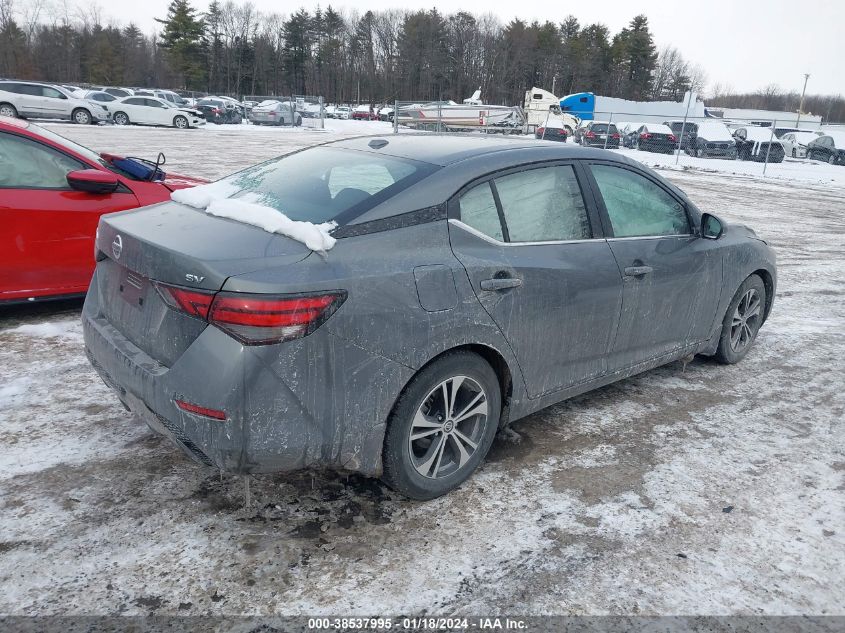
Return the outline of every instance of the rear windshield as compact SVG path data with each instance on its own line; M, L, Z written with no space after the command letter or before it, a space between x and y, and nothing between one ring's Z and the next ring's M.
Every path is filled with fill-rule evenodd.
M434 172L439 167L426 163L367 152L324 147L316 147L271 160L232 175L222 180L239 188L233 199L257 193L259 203L276 209L293 220L306 221L317 224L332 221L343 224L403 190ZM252 202L255 196L248 196Z
M591 130L596 133L608 133L608 124L598 123L600 124L594 124L591 126ZM613 134L618 132L617 128L616 128L615 124L611 124L609 133Z
M683 128L683 134L689 134L697 132L697 124L690 122L682 123L684 122L675 122L670 125L672 132L676 134L680 134Z

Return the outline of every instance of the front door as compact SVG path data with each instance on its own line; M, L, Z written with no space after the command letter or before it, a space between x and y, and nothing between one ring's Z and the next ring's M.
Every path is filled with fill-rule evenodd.
M721 279L721 260L715 256L713 241L701 239L692 226L684 203L656 180L632 168L608 164L592 164L590 168L609 231L608 241L623 277L623 300L621 317L610 361L612 370L623 369L707 339L713 322Z
M476 296L507 339L523 373L530 397L536 397L603 375L607 369L606 356L611 347L620 312L622 285L619 271L607 242L601 236L597 215L588 212L575 166L564 163L511 171L479 183L461 193L450 205L450 240L455 253L467 271Z
M0 133L0 225L4 226L0 234L0 300L42 295L86 292L94 267L94 238L99 218L104 213L135 207L138 203L134 194L128 192L99 195L69 189L66 178L68 172L89 167L51 147L15 134Z

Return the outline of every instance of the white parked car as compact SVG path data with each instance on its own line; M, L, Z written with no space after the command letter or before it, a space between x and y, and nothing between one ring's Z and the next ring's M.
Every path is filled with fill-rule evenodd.
M76 97L62 87L36 82L5 80L0 82L0 116L57 119L67 119L80 124L89 124L109 120L111 114L104 105Z
M163 99L135 95L111 103L114 123L118 125L138 124L170 126L182 129L204 125L205 120L199 111L188 108L180 108Z
M350 119L353 111L351 107L343 106L337 106L335 109L335 118L342 119Z
M805 158L807 155L807 147L810 142L819 138L820 132L808 131L795 131L784 134L779 138L784 148L786 155L795 158Z

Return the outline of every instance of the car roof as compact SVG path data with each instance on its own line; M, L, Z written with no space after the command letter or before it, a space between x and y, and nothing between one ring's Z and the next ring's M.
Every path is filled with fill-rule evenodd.
M538 147L537 141L533 138L517 139L466 134L452 134L445 136L426 133L410 133L393 135L357 137L329 143L325 146L356 150L420 161L441 166L453 164L466 159L495 153L515 151ZM584 157L581 147L561 147L566 155ZM369 144L375 140L386 141L385 145L375 148Z
M425 162L442 168L350 221L354 224L396 216L412 210L441 204L460 189L476 179L498 171L542 162L573 159L608 161L650 172L645 166L621 154L600 149L571 144L541 142L531 137L514 139L509 137L466 134L435 135L430 133L410 133L394 135L358 137L325 143L321 147L345 149ZM681 191L658 175L651 173L685 201L690 202ZM371 146L373 140L381 141Z

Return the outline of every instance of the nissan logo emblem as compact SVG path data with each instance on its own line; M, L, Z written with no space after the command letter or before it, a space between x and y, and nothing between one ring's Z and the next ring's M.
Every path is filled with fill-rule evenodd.
M116 235L116 236L112 243L112 252L115 258L115 259L119 259L121 255L123 246L122 243L122 239L120 235Z

